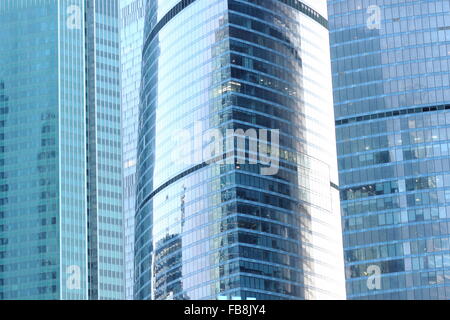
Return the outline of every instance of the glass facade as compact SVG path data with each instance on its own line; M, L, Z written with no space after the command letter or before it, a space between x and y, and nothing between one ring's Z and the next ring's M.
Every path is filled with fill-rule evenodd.
M1 115L0 170L0 299L87 299L86 165L85 114L85 101L84 24L82 20L71 30L66 25L68 5L52 0L26 1L7 1L0 1L0 36L2 43L0 50ZM72 1L80 13L84 12L83 1Z
M450 10L449 2L441 0L418 1L390 0L330 0L329 4L334 92L344 234L344 240L348 295L350 299L450 299L450 88L449 84L450 66L450 30L448 26Z
M145 4L145 0L120 0L121 27L120 31L121 45L121 64L122 68L121 75L122 114L123 172L124 221L125 227L125 264L126 298L131 301L134 296L134 231L136 180L136 163L139 111L139 104L141 76L142 53L144 22Z
M147 0L144 35L142 84L137 157L137 174L135 256L135 299L337 299L345 297L344 271L333 111L326 1L242 0ZM249 140L244 144L226 138L204 139L213 129L223 137L228 130L248 130ZM257 159L267 158L260 153L270 150L270 161L254 164L252 150L246 150L255 140L260 142ZM280 161L276 171L263 173L268 162ZM263 130L271 130L269 147L261 143ZM213 140L216 147L201 153ZM227 161L204 161L213 156ZM261 136L251 135L258 130ZM233 150L224 147L232 144Z
M123 299L125 290L123 220L121 119L120 70L119 6L118 0L87 0L86 28L87 86L87 115L88 185L89 253L89 300L100 300Z
M120 122L118 19L117 1L55 0L1 0L0 5L0 121L0 299L107 299L123 297L123 262Z

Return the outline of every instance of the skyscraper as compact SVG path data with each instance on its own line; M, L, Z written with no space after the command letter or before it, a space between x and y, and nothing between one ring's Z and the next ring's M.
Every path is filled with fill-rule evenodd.
M53 0L5 0L0 2L0 36L2 43L0 50L0 125L1 129L0 144L0 299L112 299L122 297L123 287L122 201L121 168L119 73L119 53L117 23L117 1Z
M123 194L124 198L125 250L125 264L126 298L131 301L134 296L134 231L136 176L136 162L139 110L139 105L141 74L145 4L145 0L120 0L121 30L120 28L121 48L122 81L121 83L122 93L122 124L123 161L124 189Z
M124 232L122 174L121 96L120 71L119 0L86 0L86 52L87 66L86 70L87 80L87 138L88 190L89 244L89 298L93 300L116 299L123 299L125 287L124 260Z
M328 299L345 297L343 263L331 80L326 1L268 0L160 0L147 2L144 33L137 169L135 267L135 299Z
M333 77L342 206L344 224L344 239L348 297L352 299L450 299L450 294L450 112L450 57L449 2L440 0L419 1L383 0L374 1L366 0L329 0Z
M85 84L84 41L83 22L76 21L71 30L65 25L68 7L51 0L36 1L1 1L0 6L0 35L2 42L0 53L0 78L3 84L3 95L1 165L0 248L0 299L52 299L87 298L87 272L86 167ZM68 279L74 274L73 283Z

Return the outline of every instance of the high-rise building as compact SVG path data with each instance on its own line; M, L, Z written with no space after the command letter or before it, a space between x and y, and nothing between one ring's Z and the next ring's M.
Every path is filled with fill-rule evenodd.
M344 272L333 110L326 0L156 0L147 2L144 33L137 169L135 267L135 299L339 299L345 297Z
M122 115L123 173L124 190L123 192L124 202L124 219L125 231L124 235L125 241L125 264L126 298L131 301L134 296L134 231L136 176L136 163L139 111L141 73L145 4L145 0L120 0L120 7L121 27L120 31L121 45L121 63L122 67L121 76Z
M113 299L123 297L123 274L122 205L120 123L118 16L117 1L65 0L2 0L0 6L0 107L0 299Z
M450 299L450 84L450 27L450 3L442 0L415 1L393 0L330 0L329 4L335 109L344 231L344 240L348 298L353 299Z
M120 71L119 0L86 0L86 52L87 66L86 70L87 82L87 138L88 190L89 260L89 299L100 300L123 299L125 288L124 259L124 228L122 188L122 171L121 98Z

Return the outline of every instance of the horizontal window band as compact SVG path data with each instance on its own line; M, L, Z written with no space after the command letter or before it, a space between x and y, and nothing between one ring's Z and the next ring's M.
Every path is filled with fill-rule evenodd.
M340 191L340 187L336 184L332 182L330 182L330 186L335 189L339 191Z
M208 166L210 166L206 163L202 163L187 170L181 173L169 180L159 187L153 191L150 195L145 198L139 206L139 210L143 210L141 209L160 192L176 182L187 176Z
M186 8L197 0L182 0L173 7L155 26L150 33L145 42L143 51L144 53L151 42L165 25ZM328 20L310 7L300 1L296 0L275 0L285 4L295 9L308 16L317 22L321 25L328 30Z
M445 110L450 110L450 105L440 105L436 106L417 107L398 110L367 115L349 118L338 120L336 122L336 126L340 126L358 122L394 117L411 114L440 111Z
M150 195L145 198L139 206L139 210L140 210L159 193L173 184L187 176L193 173L209 166L209 164L204 162L204 163L198 165L190 168L172 178L150 193ZM330 186L335 189L339 191L340 189L338 185L332 182L330 182ZM221 158L217 158L218 161Z

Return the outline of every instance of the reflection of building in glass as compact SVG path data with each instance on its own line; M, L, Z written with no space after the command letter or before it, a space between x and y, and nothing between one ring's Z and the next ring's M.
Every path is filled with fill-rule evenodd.
M174 296L175 293L182 292L182 284L181 280L182 274L182 261L181 238L179 235L168 235L156 244L154 252L154 260L158 262L153 265L153 273L156 275L154 279L153 287L157 288L154 293L153 300L165 300ZM177 266L176 268L170 267L174 265Z
M450 129L449 48L450 32L448 26L450 6L448 1L435 0L425 1L368 1L329 0L335 105L341 190L341 204L344 217L344 239L348 296L353 299L450 299L450 161ZM376 286L376 271L381 271L381 282Z
M130 300L133 299L134 270L134 234L135 196L136 155L137 143L140 83L141 75L141 68L145 4L145 0L120 0L120 8L121 26L120 31L121 53L121 64L122 68L121 73L122 119L123 167L124 195L125 255L125 266L126 298Z
M176 295L183 291L181 278L182 280L182 237L180 236L183 232L185 208L185 195L182 193L180 207L181 215L181 234L167 235L156 244L153 253L153 272L154 276L152 286L154 289L152 300L173 300ZM187 300L189 298L178 295L177 299Z
M68 8L53 1L31 1L3 2L0 6L0 38L2 42L0 50L0 78L4 82L3 89L8 101L5 107L8 112L0 115L4 134L1 142L0 155L2 164L0 174L0 299L87 299L87 290L86 165L85 86L84 69L84 32L76 29L69 29L66 24L66 14L57 16L60 8L65 14ZM65 24L58 31L58 21Z
M19 1L0 1L0 78L2 82L0 89L0 191L0 299L110 299L122 297L123 288L122 211L121 188L120 109L118 93L118 45L115 39L117 32L117 1L97 1L95 15L90 1L23 0Z
M138 149L135 261L135 299L217 299L237 297L244 299L308 299L345 297L340 219L331 86L328 35L326 16L326 1L240 0L166 0L148 2L146 18ZM214 128L220 129L224 137L226 129L280 129L280 168L274 175L266 176L261 174L262 165L244 164L208 164L187 154L180 160L175 153L180 130L186 130L182 135L187 147L191 144L193 155L203 150L203 142L195 143L204 132ZM226 154L227 158L236 159L236 154ZM203 130L194 130L199 122Z

